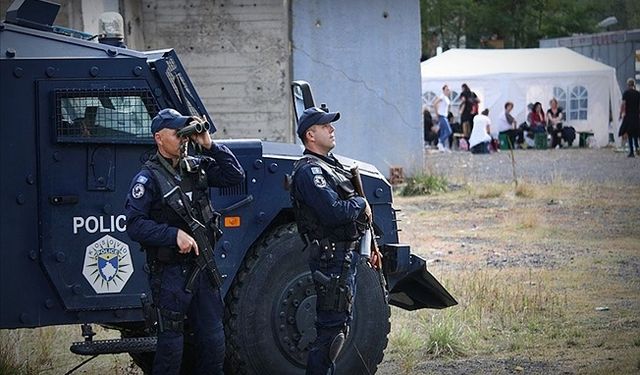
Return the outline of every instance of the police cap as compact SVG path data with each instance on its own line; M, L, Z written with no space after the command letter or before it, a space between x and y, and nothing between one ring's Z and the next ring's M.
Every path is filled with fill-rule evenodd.
M330 123L336 121L340 118L340 112L326 112L319 108L315 107L311 107L306 109L300 117L298 123L297 133L300 138L304 140L304 135L309 128L314 125L321 124L325 124Z
M171 129L179 129L185 126L185 124L192 118L189 116L184 116L174 109L168 108L160 111L157 116L154 117L151 123L151 132L154 134L161 130L166 128Z

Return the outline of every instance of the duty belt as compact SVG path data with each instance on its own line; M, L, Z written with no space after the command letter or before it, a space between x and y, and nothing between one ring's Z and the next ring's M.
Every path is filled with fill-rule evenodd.
M317 242L321 250L327 251L330 250L334 251L335 250L349 250L353 249L358 245L358 241L333 241L329 239L324 239L320 240L315 240L311 242Z

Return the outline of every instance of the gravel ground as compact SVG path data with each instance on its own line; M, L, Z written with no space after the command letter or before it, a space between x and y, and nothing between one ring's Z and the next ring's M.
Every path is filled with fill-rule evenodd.
M628 158L626 152L611 148L593 149L575 148L536 150L531 149L514 151L516 174L519 181L540 182L549 182L558 179L569 182L608 183L621 183L640 184L640 157ZM511 152L507 151L481 155L463 151L454 151L450 153L441 153L432 149L428 149L425 158L425 172L432 174L442 175L454 180L459 180L464 182L492 180L496 182L509 182L513 180L513 171L511 157Z
M626 152L610 148L597 149L572 148L541 150L515 150L513 154L518 181L536 183L564 182L589 186L588 190L581 189L576 198L559 201L532 198L519 201L523 209L534 209L543 214L545 225L587 229L583 241L573 242L551 232L525 245L507 239L498 243L495 237L476 235L477 228L490 228L493 220L504 220L510 213L500 209L501 199L478 199L472 196L462 203L443 196L399 198L395 204L401 208L402 225L405 240L412 245L413 251L449 270L456 269L470 261L484 267L513 268L522 267L566 270L571 269L574 259L590 257L605 259L616 256L621 259L609 269L599 264L610 283L620 283L621 290L638 289L627 284L629 280L637 280L640 273L640 257L635 252L621 254L618 250L600 248L589 243L589 238L609 238L613 241L629 238L638 238L639 203L625 201L625 194L634 193L634 187L640 189L640 157L628 158ZM531 357L527 354L501 353L478 355L450 360L442 358L421 362L410 374L605 374L609 362L613 363L622 352L619 348L593 346L586 338L579 348L564 348L554 355ZM485 155L476 155L462 151L442 153L428 148L424 159L425 173L445 176L452 185L479 182L510 183L513 179L511 152L506 151ZM618 324L615 316L602 315L602 321L591 322L587 317L590 304L580 327L590 333L589 337L597 337ZM617 313L637 310L638 299L625 294L625 298L607 300L610 308ZM386 356L377 374L394 375L401 373L396 359ZM429 229L454 224L458 230L448 234ZM471 215L456 216L460 205L466 206ZM624 327L632 332L638 332L637 320ZM638 363L631 373L640 373L640 358ZM483 215L483 210L490 210L496 217ZM614 330L611 335L620 335L625 330ZM636 344L631 354L638 359ZM434 213L434 219L429 219L429 213ZM592 301L594 306L604 302ZM518 219L519 210L512 218ZM446 217L450 212L455 218Z

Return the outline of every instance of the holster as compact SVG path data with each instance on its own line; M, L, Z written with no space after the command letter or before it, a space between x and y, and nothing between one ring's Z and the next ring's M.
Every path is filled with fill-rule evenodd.
M154 305L152 296L142 293L140 297L141 299L142 310L145 322L145 331L151 336L156 335L157 331L158 319L157 310Z
M316 285L317 293L317 306L318 310L343 312L344 311L350 311L352 302L352 292L346 284L345 280L346 278L341 275L327 275L318 270L313 273L313 279Z

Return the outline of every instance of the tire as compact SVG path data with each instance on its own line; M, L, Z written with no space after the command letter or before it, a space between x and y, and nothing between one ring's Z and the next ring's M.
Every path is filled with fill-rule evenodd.
M307 262L308 254L303 252L303 244L296 230L295 224L287 224L275 229L249 250L226 297L225 328L227 351L226 371L230 374L304 374L308 347L315 339L315 290ZM337 374L370 374L376 371L388 342L390 308L386 299L386 292L380 284L377 272L362 261L358 266L356 301L354 307L354 316L349 336L337 363Z

